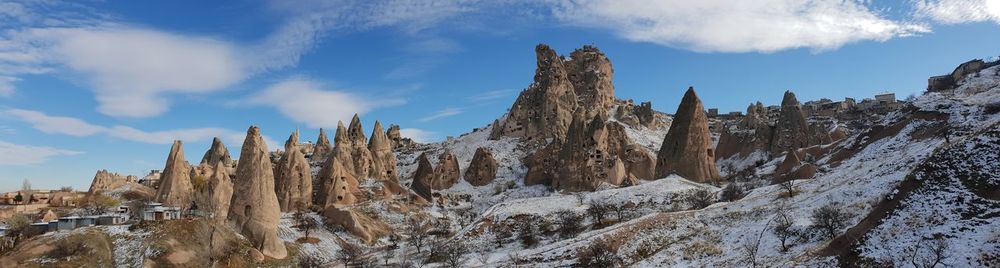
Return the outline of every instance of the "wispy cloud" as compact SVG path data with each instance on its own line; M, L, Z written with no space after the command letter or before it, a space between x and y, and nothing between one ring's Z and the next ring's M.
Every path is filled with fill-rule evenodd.
M496 90L487 91L477 95L472 96L468 98L470 101L477 102L483 102L490 101L511 96L519 92L518 90L514 89L502 89Z
M954 24L991 21L1000 24L1000 1L990 0L921 0L915 1L917 17L930 18L935 21L947 24Z
M41 164L47 162L51 157L66 156L71 156L83 154L83 152L77 151L60 149L51 147L15 144L10 142L0 141L0 165L20 166Z
M181 140L186 142L207 141L214 137L219 137L231 144L242 144L245 132L220 128L190 128L155 131L146 131L127 126L120 125L109 127L93 124L77 118L61 116L51 116L39 111L16 109L8 109L2 113L29 124L35 129L45 133L67 135L80 137L91 136L100 134L124 140L153 144L169 144L175 140ZM265 136L264 138L271 148L280 144Z
M417 121L421 122L427 122L439 119L457 115L464 113L464 109L451 107L450 108L446 108L438 111L428 116L422 118Z
M438 133L415 128L401 128L400 131L400 135L403 137L409 138L415 141L420 143L424 143L433 142L439 140Z
M269 106L274 108L287 117L297 122L303 123L312 128L331 128L336 127L338 121L349 121L354 113L363 114L375 108L405 104L405 100L401 98L383 98L375 99L350 93L346 91L325 90L326 85L320 82L301 77L295 77L277 83L266 88L259 93L242 102L247 104Z

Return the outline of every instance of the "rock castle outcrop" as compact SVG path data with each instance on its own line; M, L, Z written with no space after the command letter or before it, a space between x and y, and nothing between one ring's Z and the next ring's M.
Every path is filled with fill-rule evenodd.
M715 165L714 148L708 126L708 119L704 107L693 88L689 88L682 99L676 113L672 124L657 156L656 177L664 177L671 174L677 174L689 180L700 182L710 182L719 180L721 177Z
M524 183L550 185L559 189L573 191L592 190L604 183L619 185L634 183L637 178L652 179L654 162L652 155L633 143L626 134L625 127L616 121L610 121L608 113L616 104L615 118L630 118L633 126L654 122L654 115L649 104L644 104L649 110L637 109L633 106L622 108L627 102L616 101L614 96L613 69L609 59L595 47L585 46L571 53L569 58L559 57L554 50L543 44L536 47L537 66L534 83L522 92L506 116L492 123L491 140L503 137L515 137L527 142L541 142L544 146L525 160L529 170Z
M192 202L193 188L190 175L190 167L184 156L183 146L181 141L178 140L173 143L160 179L160 184L156 196L156 201L166 205L187 208L191 206Z
M261 136L259 127L253 126L248 129L247 135L242 148L234 182L235 188L228 215L229 221L235 225L240 232L251 241L252 245L265 255L277 259L283 259L288 255L283 243L277 236L277 229L280 217L280 209L275 190L274 173L266 144Z

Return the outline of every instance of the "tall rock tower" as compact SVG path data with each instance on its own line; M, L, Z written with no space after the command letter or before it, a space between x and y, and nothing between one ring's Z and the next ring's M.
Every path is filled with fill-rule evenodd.
M192 201L193 187L191 183L190 172L190 165L185 161L182 142L179 140L173 142L165 167L161 176L161 182L156 197L156 201L169 206L175 206L185 208L190 207Z
M282 241L277 238L277 229L280 217L280 210L277 197L275 193L274 175L266 144L262 138L258 127L250 126L239 159L234 183L235 189L231 202L228 218L253 245L265 255L277 259L284 259L288 254Z
M661 178L674 173L693 181L701 182L718 181L721 177L715 165L714 150L708 126L708 120L703 105L691 86L685 94L675 114L674 120L663 142L657 157L656 177Z

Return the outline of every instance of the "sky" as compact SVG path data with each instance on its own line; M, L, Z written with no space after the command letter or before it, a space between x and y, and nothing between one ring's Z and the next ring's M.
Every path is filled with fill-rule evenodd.
M728 1L724 0L504 0L402 1L361 0L107 1L0 0L0 191L17 190L26 178L37 190L70 186L84 191L98 169L141 176L152 169L162 169L172 140L183 140L187 161L198 162L214 137L220 137L236 155L249 125L260 126L272 151L297 128L305 141L314 141L320 128L335 128L339 120L347 121L358 112L369 134L375 121L402 126L402 134L423 142L439 141L486 125L507 111L520 91L531 84L535 67L534 46L545 42L564 55L584 45L597 45L612 61L617 98L652 102L656 110L673 113L686 87L693 85L706 106L726 111L742 111L751 101L778 104L785 89L796 92L800 100L862 98L893 91L901 98L922 92L929 76L947 73L963 61L1000 56L1000 0L903 0L897 1L785 0Z

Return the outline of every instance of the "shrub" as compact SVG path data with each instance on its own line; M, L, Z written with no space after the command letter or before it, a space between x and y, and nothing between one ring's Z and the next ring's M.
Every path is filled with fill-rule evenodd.
M606 216L611 210L611 206L607 203L603 201L591 199L589 202L589 206L586 212L590 215L593 220L593 225L600 226Z
M588 246L577 251L577 263L573 266L578 267L617 267L621 265L621 259L617 256L617 252L608 241L601 239L594 241Z
M557 218L557 222L559 226L560 235L565 238L571 237L581 231L581 222L584 218L582 216L571 210L566 209L560 211L556 213Z
M743 198L746 194L746 193L742 186L738 185L735 183L730 183L722 190L720 198L721 201L732 202Z
M847 226L847 221L850 215L843 207L836 203L829 203L814 210L811 215L812 223L811 228L822 233L831 239L835 238L838 234L839 231Z
M715 195L707 189L695 189L687 192L683 194L683 199L684 203L688 205L689 209L695 210L704 208L714 203Z

